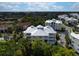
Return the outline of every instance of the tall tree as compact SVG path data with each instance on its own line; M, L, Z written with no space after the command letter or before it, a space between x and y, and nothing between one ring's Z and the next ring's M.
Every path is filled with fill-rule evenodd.
M46 56L47 54L47 56L51 55L52 50L50 49L52 48L51 45L43 41L43 39L37 38L33 40L32 43L32 55L41 56L39 55L43 56L42 55Z

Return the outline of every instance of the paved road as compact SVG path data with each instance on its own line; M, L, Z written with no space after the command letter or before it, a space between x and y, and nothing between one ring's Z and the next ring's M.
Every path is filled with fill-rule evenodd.
M60 37L60 40L57 42L64 47L66 46L66 41L65 36L69 34L71 30L71 27L66 26L64 25L66 29L66 31L61 33L59 33Z
M60 35L60 40L57 42L64 47L65 47L66 44L65 35L66 34L62 33Z

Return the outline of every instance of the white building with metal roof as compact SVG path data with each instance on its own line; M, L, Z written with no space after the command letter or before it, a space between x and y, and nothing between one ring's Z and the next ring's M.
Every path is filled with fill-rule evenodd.
M65 22L68 24L72 25L76 25L78 23L78 19L76 19L72 17L68 18L65 18Z
M51 20L46 20L45 23L46 26L51 26L53 29L58 30L62 30L63 25L62 21L53 19Z
M30 33L36 29L33 25L29 27L28 26L27 30L24 31L24 33Z
M70 13L69 15L75 18L79 19L79 14L77 13Z
M38 28L32 32L31 35L32 36L48 36L48 34L44 31L44 27L40 25L39 25L35 28Z
M53 30L51 26L45 26L44 29L47 33L56 33L56 31L54 29Z
M26 29L23 33L25 34L25 37L28 37L32 39L37 38L41 38L45 41L51 44L54 44L56 41L56 31L54 31L52 27L48 26L46 26L38 25L37 27L31 26ZM28 35L28 31L30 31L29 33ZM31 28L30 29L30 30L27 29Z
M79 34L73 33L75 32L71 32L70 34L71 44L72 48L77 52L79 53Z
M31 35L31 31L32 32L37 28L32 25L31 26L26 29L28 30L23 31L24 35L25 38L27 34L29 37Z
M75 29L77 29L75 30L79 32L79 24L77 25L76 25Z
M58 15L58 18L61 20L65 18L66 17L68 17L68 15L64 14L62 15Z
M62 21L56 20L54 24L56 24L54 26L55 30L62 30L63 25Z

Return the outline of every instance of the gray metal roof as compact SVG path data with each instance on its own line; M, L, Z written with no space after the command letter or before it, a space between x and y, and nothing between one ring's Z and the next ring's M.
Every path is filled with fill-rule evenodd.
M53 28L49 26L45 26L44 29L45 32L50 33L56 33L56 32Z
M79 20L72 17L69 18L64 20L67 21L77 21Z
M52 20L46 20L45 23L52 23L54 21Z
M75 32L71 32L71 36L77 39L79 39L79 34L73 33Z
M49 33L54 33L55 35L56 31L54 31L52 27L48 26L45 26L45 27L41 25L36 26L38 27L31 26L27 28L24 32L25 33L31 33L31 36L49 36Z
M56 20L55 23L62 24L62 21L58 20Z
M36 30L32 32L31 36L48 36L50 35L43 30L41 29L36 29Z
M41 25L39 25L38 24L37 29L43 29L45 27Z
M32 25L33 26L28 27L23 33L29 33L33 32L36 28Z
M53 19L51 20L46 20L45 24L46 23L54 23L52 22L57 23L61 23L62 25L62 21Z

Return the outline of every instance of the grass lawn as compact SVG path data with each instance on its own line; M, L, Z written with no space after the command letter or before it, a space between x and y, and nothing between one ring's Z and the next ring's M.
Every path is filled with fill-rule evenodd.
M6 42L6 40L0 40L0 42Z

